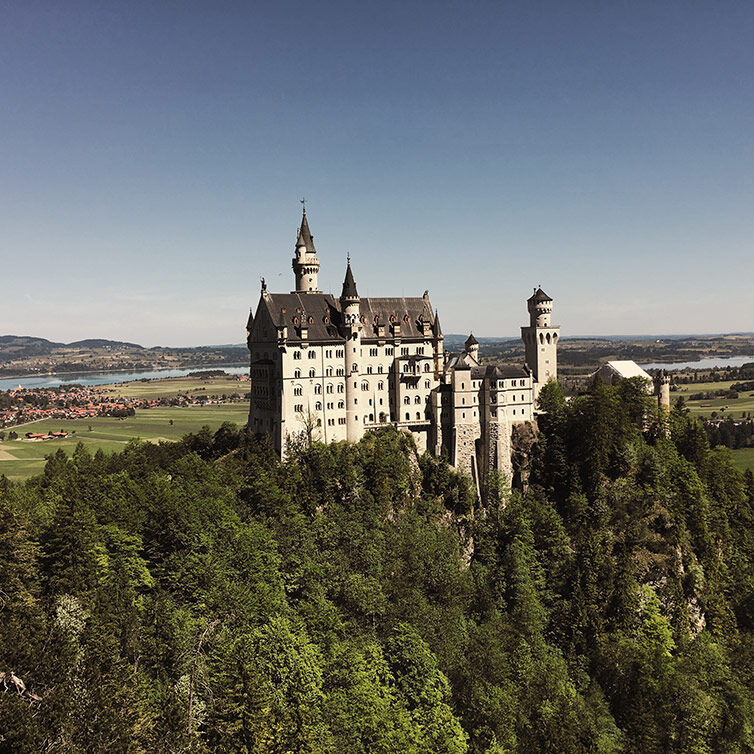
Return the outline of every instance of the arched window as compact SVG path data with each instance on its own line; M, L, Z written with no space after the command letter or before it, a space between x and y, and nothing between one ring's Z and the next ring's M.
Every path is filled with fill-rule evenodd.
M294 386L293 394L294 392L294 396L301 396L302 394L302 388L299 386L295 387Z
M322 388L321 384L316 384L314 388L314 393L317 394L321 394L322 392Z
M298 379L299 378L301 377L301 371L300 369L296 369L294 372L294 378Z
M429 362L426 362L424 366L424 372L429 372L430 370L430 366Z
M410 405L410 396L405 396L404 399L404 404L409 405Z
M549 345L551 342L551 334L548 332L546 335L546 341Z
M332 394L333 392L333 386L332 384L328 384L326 387L326 391L328 394Z
M357 364L353 364L352 367L352 373L357 373L358 371L358 366Z
M421 402L421 396L417 395L415 398L414 403L416 404L420 404Z
M315 376L315 371L313 368L309 370L309 377L312 378Z
M344 391L344 385L342 384L338 384L337 388L337 392L339 393L343 393Z
M419 420L421 419L421 415L420 412L417 412L416 415L416 419Z
M369 390L369 386L368 382L363 382L361 385L361 390L363 391L367 391Z
M366 372L367 370L367 374L371 374L373 373L373 369L372 366L368 366Z
M369 416L369 422L374 422L374 416L375 415L371 414Z
M322 410L322 403L318 401L315 405L315 410L320 411Z
M540 333L539 336L540 343L543 344L544 342L544 334L542 333Z
M383 367L382 365L378 365L377 370L379 374L382 374L383 372Z
M300 360L301 358L301 352L299 351L295 351L294 350L293 355L294 360Z
M410 415L407 411L405 415L406 421L409 421L410 419Z
M378 385L377 389L381 391L382 390L384 389L384 384L381 380L379 383L378 381Z
M331 367L327 367L326 372L326 376L332 376L333 374L333 368Z
M316 357L316 352L313 350L309 350L308 354L308 358L311 359L315 359Z
M344 401L340 400L338 403L338 408L341 409L345 408L345 404Z
M425 388L428 389L430 388L430 382L429 380L425 380Z

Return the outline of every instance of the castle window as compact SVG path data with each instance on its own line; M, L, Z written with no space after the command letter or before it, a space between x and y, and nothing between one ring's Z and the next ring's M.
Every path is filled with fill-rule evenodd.
M332 376L333 374L333 368L331 367L327 367L326 372L326 376Z
M346 424L346 419L342 417L338 419L338 423L342 425L345 424Z
M496 417L497 415L497 411L496 409L492 409L491 411L491 415L492 417Z
M309 377L312 378L315 376L315 371L314 369L310 369L309 372Z
M369 386L368 382L363 382L361 385L361 390L363 391L367 391L369 390Z
M430 382L429 380L425 380L425 388L428 389L430 388Z
M326 391L328 394L332 394L333 392L333 386L332 384L328 384L326 387Z
M383 373L383 367L380 363L377 368L378 373L381 374Z
M516 395L514 393L512 396L513 401L517 400L516 399Z
M336 358L342 358L344 355L344 349L337 349L336 352Z
M409 396L405 396L404 399L404 404L409 405L410 403L410 398Z
M382 390L384 389L384 384L381 380L379 383L378 381L377 389L381 391Z
M415 398L414 402L417 404L420 404L421 402L421 396L417 395Z
M424 366L424 370L425 372L429 372L430 370L430 366L429 362L426 362Z
M303 404L296 404L294 407L294 411L297 413L302 413L303 411Z
M410 415L407 411L405 415L406 421L409 421L410 419Z
M409 353L409 348L407 347L402 347L401 350L401 354L404 355L408 355Z
M300 387L294 387L294 388L293 392L294 396L301 396L302 394L302 388Z
M524 401L525 401L525 395L522 394L521 400Z
M341 409L345 408L345 404L342 400L338 402L338 408Z
M322 390L322 388L321 384L316 384L314 388L314 393L317 394L321 394Z
M332 350L327 350L325 353L326 358L332 358Z
M465 412L462 412L462 418L465 418Z
M372 422L374 421L374 416L375 415L371 414L369 416L369 421Z
M330 402L329 401L326 405L326 406L328 410L332 410L334 407L334 403Z
M371 374L373 373L373 369L372 366L368 366L367 369L367 374Z
M322 403L318 401L315 405L315 410L320 411L322 410Z
M336 371L336 376L344 376L344 369L340 368L337 368Z
M299 378L301 377L301 371L300 369L296 369L294 372L294 378L298 379Z
M393 347L386 347L385 352L385 354L390 356L394 355L394 351Z
M294 360L300 360L301 358L301 352L299 351L295 351L294 350L293 355Z
M371 398L368 401L369 406L372 406L373 404L373 402Z
M310 350L308 354L308 358L311 359L315 359L316 357L316 351L312 350Z
M352 367L352 373L357 373L358 371L358 366L357 364L353 364Z
M370 356L377 356L378 354L378 349L376 348L370 348Z
M342 384L338 384L337 387L337 392L339 393L343 393L344 391L344 385Z

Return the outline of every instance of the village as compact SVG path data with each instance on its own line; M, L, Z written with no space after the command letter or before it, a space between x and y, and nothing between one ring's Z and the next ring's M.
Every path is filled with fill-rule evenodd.
M223 398L201 394L202 387L196 393L166 396L158 398L136 397L118 395L112 387L80 386L76 385L47 388L18 388L0 392L0 429L16 427L47 419L60 419L71 420L98 417L109 417L124 419L135 414L137 409L148 409L160 406L174 406L179 407L213 405L223 403ZM35 441L57 439L68 436L67 431L48 433L26 432L26 438Z

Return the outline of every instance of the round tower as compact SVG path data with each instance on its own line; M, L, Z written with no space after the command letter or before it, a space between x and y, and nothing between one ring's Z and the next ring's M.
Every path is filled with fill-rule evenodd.
M665 370L661 370L655 378L655 394L660 408L669 411L670 409L670 378Z
M533 389L535 401L541 388L551 379L557 379L557 345L560 335L560 328L551 324L551 317L553 300L540 288L534 288L534 293L527 301L527 307L530 317L530 322L529 326L521 328L522 339L524 343L526 363L531 371L533 378Z
M295 248L295 255L292 261L292 267L295 275L296 293L318 293L318 274L320 266L320 261L316 254L312 235L309 228L306 211L304 207L301 225L298 232Z
M465 352L479 364L479 344L477 340L472 333L469 337L465 342Z
M349 257L340 300L342 315L342 333L345 338L345 374L347 441L356 443L363 435L363 415L368 412L366 405L359 408L358 399L360 391L360 379L359 366L361 351L361 335L362 325L360 319L360 298L357 291L350 263Z

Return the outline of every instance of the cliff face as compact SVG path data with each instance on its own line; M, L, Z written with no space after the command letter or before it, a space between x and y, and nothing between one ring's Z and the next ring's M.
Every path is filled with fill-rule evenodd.
M525 492L528 486L531 463L534 450L537 441L538 429L536 421L513 425L511 444L512 473L512 487Z

